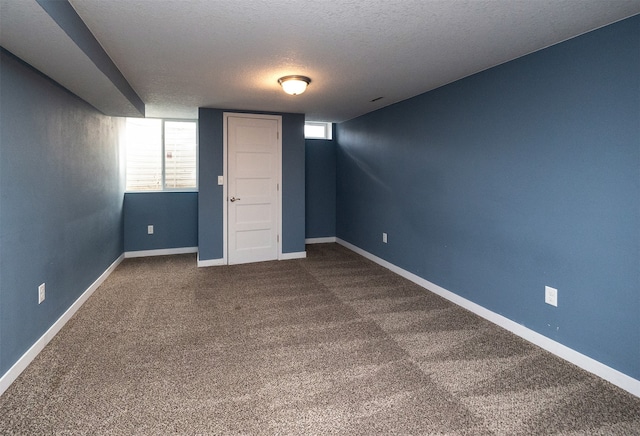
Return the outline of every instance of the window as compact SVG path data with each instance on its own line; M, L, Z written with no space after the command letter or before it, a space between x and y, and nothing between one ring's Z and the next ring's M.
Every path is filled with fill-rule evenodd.
M305 122L304 133L306 139L323 139L332 140L332 123L326 122Z
M195 122L167 121L164 124L164 148L165 188L174 189L181 189L196 188L197 184L196 177L196 151L197 149L196 142L197 131Z
M179 121L156 119L127 118L126 127L126 191L196 190L197 186L197 123L193 121Z

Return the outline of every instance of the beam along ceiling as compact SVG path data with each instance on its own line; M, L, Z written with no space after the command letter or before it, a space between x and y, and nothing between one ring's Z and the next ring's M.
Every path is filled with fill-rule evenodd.
M143 102L149 117L196 118L198 107L306 113L306 120L343 121L433 89L461 78L633 15L640 13L640 0L214 0L69 0L74 9ZM4 27L2 41L21 41L17 55L27 61L41 51L46 38L60 39L65 36L50 23L43 29L40 14L27 14L20 26L5 26L8 17L4 13L0 18ZM312 83L304 94L296 96L285 95L276 79L292 73L311 77ZM67 67L61 74L69 81L101 81L104 77L93 77L90 67L76 73ZM35 0L0 0L4 11L24 5L34 8ZM56 69L55 54L51 55L53 62L36 65L46 74ZM62 45L74 43L68 38Z

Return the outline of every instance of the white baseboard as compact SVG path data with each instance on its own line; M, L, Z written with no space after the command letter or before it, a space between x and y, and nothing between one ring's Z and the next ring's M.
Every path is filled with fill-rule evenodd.
M197 262L198 267L202 267L219 266L227 265L227 260L224 258L213 259L207 260L200 260L198 255L198 264ZM306 258L306 251L302 251L304 252L284 253L280 254L279 260L288 260Z
M200 260L199 256L198 254L197 266L200 267L220 266L225 265L227 264L226 259L222 258L214 259Z
M284 260L301 259L306 258L306 251L301 251L303 252L282 253L280 256L279 260Z
M336 242L374 262L442 297L472 312L563 359L568 361L583 369L604 379L640 398L640 380L635 379L596 360L578 352L566 346L528 328L494 312L424 279L337 237Z
M131 258L142 257L157 256L172 255L194 253L198 252L198 247L180 247L182 248L160 249L149 250L129 251L125 252L124 255L125 258Z
M335 243L336 241L336 237L321 237L319 238L309 238L305 239L305 244L312 244L331 243Z
M63 314L17 361L0 379L0 395L2 395L7 389L62 328L84 303L105 280L122 261L125 255L120 255L82 294Z

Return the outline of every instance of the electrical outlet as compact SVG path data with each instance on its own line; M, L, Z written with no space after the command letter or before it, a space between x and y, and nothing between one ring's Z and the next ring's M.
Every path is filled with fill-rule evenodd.
M147 228L148 234L150 235L154 234L154 226L152 225L148 225Z
M222 186L223 184L224 186L224 176L220 175L218 177L218 185Z
M553 306L557 307L557 294L558 290L554 288L547 286L545 286L545 303L549 304Z
M45 299L45 283L42 283L38 288L38 304L41 304Z
M383 243L387 243L388 239L387 238L387 233L383 233L382 236L382 241Z

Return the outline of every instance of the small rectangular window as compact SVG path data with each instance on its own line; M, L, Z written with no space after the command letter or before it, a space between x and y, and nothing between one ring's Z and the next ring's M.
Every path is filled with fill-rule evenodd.
M168 121L160 119L147 119L127 118L126 129L126 191L195 190L197 187L197 123L193 121Z
M154 119L145 119L127 118L126 125L126 190L131 191L143 191L162 190L162 132L161 128L162 120Z
M332 123L326 122L305 122L304 133L305 135L305 139L323 139L332 140Z
M165 187L171 189L183 189L194 188L196 185L196 124L192 122L170 122L168 121L164 123L164 133L165 179Z

